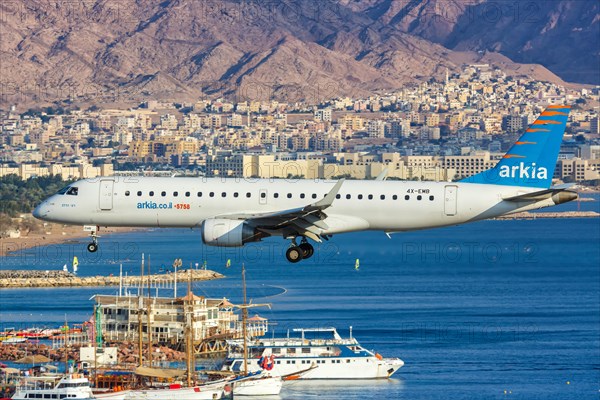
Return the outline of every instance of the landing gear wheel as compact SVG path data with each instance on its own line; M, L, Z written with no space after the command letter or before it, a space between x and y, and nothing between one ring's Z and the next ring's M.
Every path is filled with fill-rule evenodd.
M303 258L303 250L298 246L294 246L287 249L286 253L286 257L288 261L292 263L296 263L302 260Z
M307 259L311 257L314 253L314 248L310 243L306 242L302 243L298 246L301 250L303 253L303 259Z
M87 248L88 252L93 253L97 251L98 250L98 246L97 244L92 242L87 245Z

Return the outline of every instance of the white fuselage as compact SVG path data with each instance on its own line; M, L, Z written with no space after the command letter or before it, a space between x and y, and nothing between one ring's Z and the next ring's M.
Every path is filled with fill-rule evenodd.
M78 181L71 186L77 188L77 194L56 194L44 201L34 212L36 217L49 221L81 225L142 227L197 227L205 220L240 213L246 214L276 212L303 207L321 200L335 185L336 181L247 179L196 178L178 177L109 177ZM556 205L551 198L533 202L503 201L504 198L535 192L535 188L451 182L378 181L350 180L343 183L337 197L327 210L321 233L325 235L364 230L378 230L393 232L446 226L494 217L505 214Z

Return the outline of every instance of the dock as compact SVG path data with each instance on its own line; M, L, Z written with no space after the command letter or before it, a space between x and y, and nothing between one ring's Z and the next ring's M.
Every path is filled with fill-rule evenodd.
M78 287L120 286L120 285L133 287L142 286L142 276L77 276L71 273L62 271L20 270L4 270L0 272L0 289L11 288L31 288ZM182 270L178 272L181 280L203 281L223 278L223 275L214 271L201 269L197 270L192 269L190 274L188 270ZM143 277L143 284L146 285L150 282L152 286L158 286L172 284L174 280L174 274L170 273L166 274L161 274L147 275Z

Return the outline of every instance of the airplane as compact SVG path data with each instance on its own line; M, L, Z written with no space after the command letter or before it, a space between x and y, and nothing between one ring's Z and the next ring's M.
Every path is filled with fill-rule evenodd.
M571 106L548 106L493 168L456 182L398 181L378 180L297 180L183 177L102 177L77 181L48 198L35 208L33 215L40 220L67 224L82 225L91 232L91 241L86 248L92 253L98 250L98 232L101 227L199 227L203 243L210 246L237 247L272 236L279 236L291 242L285 254L288 261L295 263L313 256L314 246L308 241L321 242L336 234L367 230L384 231L389 238L392 233L455 225L561 204L577 199L577 193L568 189L571 185L551 186L555 166Z

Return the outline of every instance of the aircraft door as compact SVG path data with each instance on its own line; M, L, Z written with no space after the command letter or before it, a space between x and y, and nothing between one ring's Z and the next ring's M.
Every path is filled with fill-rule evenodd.
M99 206L101 210L112 210L113 206L113 192L114 180L101 180L100 183L99 202Z
M444 203L445 215L449 216L453 216L457 214L457 195L458 187L455 185L445 185Z

